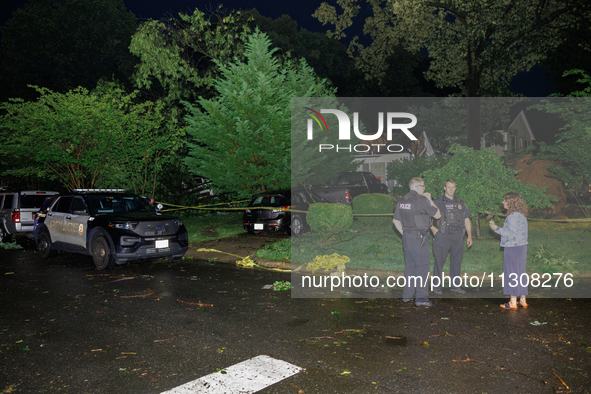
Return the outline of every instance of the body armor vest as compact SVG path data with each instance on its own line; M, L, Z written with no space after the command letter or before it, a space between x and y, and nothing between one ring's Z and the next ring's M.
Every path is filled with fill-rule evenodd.
M420 230L424 230L428 229L431 223L430 216L426 214L419 214L418 211L417 202L420 196L418 194L409 196L407 193L399 203L399 206L402 226L404 231Z
M453 232L464 229L465 223L465 210L462 209L462 205L457 201L450 200L444 195L442 198L444 208L441 213L442 213L442 218L438 221L437 225L438 229L444 233Z

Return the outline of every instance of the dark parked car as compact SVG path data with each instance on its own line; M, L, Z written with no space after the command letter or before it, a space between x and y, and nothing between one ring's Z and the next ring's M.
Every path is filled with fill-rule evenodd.
M38 252L41 258L47 258L55 254L57 250L85 254L92 256L97 269L111 268L116 264L122 264L128 261L153 258L181 258L188 249L188 236L187 231L181 220L174 216L162 215L143 198L119 189L75 189L73 193L61 195L51 203L45 217L39 216L38 225L35 232Z
M313 188L313 192L331 203L341 203L350 204L356 196L367 193L388 193L388 189L386 185L382 183L370 172L343 172L328 181L327 185Z
M303 189L295 189L292 191L283 191L260 193L253 196L248 206L244 213L243 220L244 229L250 233L254 234L264 231L272 232L277 231L284 231L288 234L299 236L307 229L306 212L288 212L281 209L290 209L298 211L307 211L310 204L320 202L327 202L318 196Z

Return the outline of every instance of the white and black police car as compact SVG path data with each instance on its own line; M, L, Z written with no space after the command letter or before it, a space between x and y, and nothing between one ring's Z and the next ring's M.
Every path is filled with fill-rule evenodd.
M156 258L181 258L188 249L188 236L187 231L181 220L176 217L162 214L150 204L150 200L126 192L122 189L75 189L72 193L61 195L55 199L43 217L39 221L35 230L35 238L39 256L44 259L54 256L58 250L73 253L80 253L92 256L97 269L101 270L133 260Z

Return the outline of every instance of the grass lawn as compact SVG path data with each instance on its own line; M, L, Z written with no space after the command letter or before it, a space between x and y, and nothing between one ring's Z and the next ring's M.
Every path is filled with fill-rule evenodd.
M392 226L381 226L371 227L355 221L351 229L338 239L322 242L317 234L308 233L299 238L292 238L291 261L305 263L310 262L318 255L329 255L335 253L349 257L351 261L347 264L347 268L400 271L404 271L404 259L401 238ZM569 224L532 221L529 226L528 264L527 269L530 273L556 272L573 273L591 272L591 231L584 231L589 227L589 223ZM472 248L464 247L464 254L462 272L475 273L502 273L503 252L500 247L500 236L492 232L487 225L481 227L482 238L474 241ZM443 268L449 270L449 260Z
M347 268L399 271L404 271L404 259L400 236L392 226L368 226L356 220L350 230L337 239L322 241L316 233L307 233L291 239L291 249L288 247L290 240L285 240L268 246L257 253L262 258L282 260L286 257L297 263L309 263L318 255L329 255L335 253L349 257L351 261L347 264ZM566 273L591 273L591 223L566 224L531 220L529 224L529 237L527 269L529 273L559 272ZM242 221L243 211L210 211L182 218L189 233L189 242L196 242L233 236L244 232ZM500 237L490 230L486 221L482 221L481 232L483 238L474 241L473 246L469 249L464 246L464 253L462 272L475 273L502 273L503 252L500 247ZM449 259L443 269L449 271Z
M200 211L197 215L189 216L183 216L182 220L188 232L190 243L222 238L229 237L245 232L243 225L243 210L237 210L235 211Z

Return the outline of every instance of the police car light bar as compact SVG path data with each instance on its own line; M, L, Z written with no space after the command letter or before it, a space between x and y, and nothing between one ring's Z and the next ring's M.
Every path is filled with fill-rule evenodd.
M126 192L126 189L73 189L74 192L115 192L122 193Z

